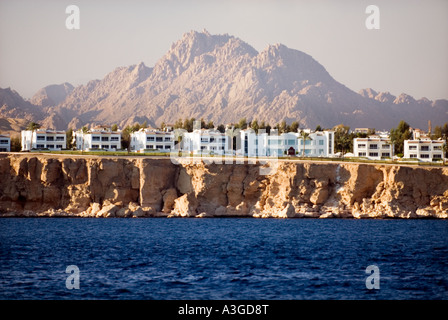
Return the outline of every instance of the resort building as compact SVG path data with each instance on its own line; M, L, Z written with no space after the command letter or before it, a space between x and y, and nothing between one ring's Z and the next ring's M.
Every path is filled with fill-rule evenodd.
M372 135L366 138L355 138L353 141L353 152L356 157L363 157L372 160L379 160L383 159L392 158L394 154L394 149L393 145L390 140L389 136L383 135Z
M1 134L0 135L0 152L10 152L11 150L11 140L9 135Z
M202 154L218 154L220 155L227 154L232 151L231 138L230 136L213 129L196 129L191 132L185 132L182 137L181 146L181 150L184 151Z
M413 132L413 140L404 140L404 158L417 159L421 161L432 161L443 160L443 152L444 141L440 139L438 140L432 140L425 134L418 130Z
M244 155L249 157L260 156L282 156L286 155L314 157L330 157L334 156L334 131L322 131L312 132L309 130L302 131L308 134L304 140L301 132L291 132L278 135L277 130L272 129L269 134L262 132L256 134L254 130L250 129L240 130L240 135L242 151Z
M174 133L171 131L162 131L157 129L149 128L145 128L131 134L130 147L133 152L146 152L150 151L169 152L174 149L175 142L174 137Z
M22 151L29 151L33 149L42 149L55 150L59 151L66 148L66 131L59 131L48 129L36 129L34 130L21 130L21 141Z
M115 151L121 149L121 131L112 131L110 126L97 126L85 132L81 130L74 132L74 144L78 150L86 151L97 150Z

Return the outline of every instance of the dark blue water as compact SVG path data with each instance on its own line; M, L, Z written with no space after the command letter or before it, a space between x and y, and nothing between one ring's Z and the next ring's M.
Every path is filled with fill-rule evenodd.
M0 299L400 299L448 299L448 221L430 220L338 220L298 219L291 220L233 219L46 219L42 218L12 219L0 219ZM367 290L365 268L370 265L377 265L380 271L380 289ZM66 280L69 275L65 272L68 265L77 265L80 271L80 289L66 289Z

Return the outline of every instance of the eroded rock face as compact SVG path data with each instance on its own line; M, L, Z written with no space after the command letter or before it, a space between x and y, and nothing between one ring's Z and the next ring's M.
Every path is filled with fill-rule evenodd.
M76 157L44 155L5 155L0 158L0 216L65 216L98 217L201 217L243 216L282 218L297 218L302 217L325 218L331 217L352 218L448 218L448 168L441 168L345 163L280 162L272 175L260 175L260 164L206 164L202 162L183 161L175 165L169 159Z

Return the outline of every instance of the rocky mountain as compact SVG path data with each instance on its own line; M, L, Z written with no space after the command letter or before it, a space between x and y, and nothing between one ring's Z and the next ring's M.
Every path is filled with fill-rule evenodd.
M44 107L56 106L65 100L68 95L74 90L74 86L67 82L62 84L55 84L47 86L39 90L30 100L31 104L38 105Z
M37 106L23 99L18 92L9 88L4 89L0 88L0 118L19 118L28 120L32 121L37 120L41 120L46 117L43 108Z
M448 100L431 101L424 98L417 100L405 94L396 97L387 92L379 93L372 89L365 89L356 93L335 80L322 65L306 53L279 44L271 45L259 52L242 40L230 35L212 35L205 31L201 32L191 31L175 42L164 56L151 68L141 63L126 67L119 67L100 80L94 80L75 88L65 85L45 87L30 100L44 110L46 123L60 129L68 127L77 128L87 124L117 124L121 126L146 121L153 126L162 123L174 123L177 119L189 117L202 118L219 123L237 122L241 118L264 120L272 124L285 120L289 122L299 121L301 126L313 128L318 125L330 127L343 123L352 127L374 127L380 130L395 127L402 118L415 127L426 128L429 119L433 125L443 124L448 117Z

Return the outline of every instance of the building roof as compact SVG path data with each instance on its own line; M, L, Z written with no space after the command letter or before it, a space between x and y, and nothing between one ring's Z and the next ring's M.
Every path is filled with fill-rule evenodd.
M444 144L444 141L442 140L432 140L426 139L423 139L419 140L405 140L405 142L410 143L431 143Z
M66 134L66 132L61 130L48 129L44 129L40 128L40 129L33 130L37 132L35 133L46 134ZM34 131L32 130L24 130L27 131Z

